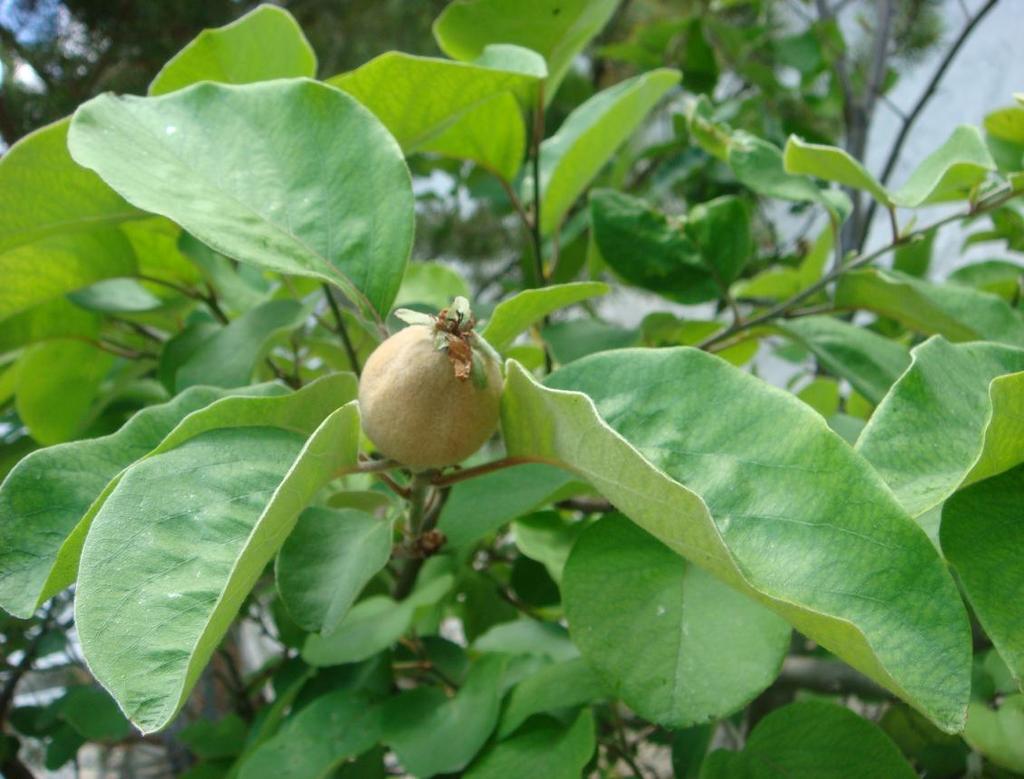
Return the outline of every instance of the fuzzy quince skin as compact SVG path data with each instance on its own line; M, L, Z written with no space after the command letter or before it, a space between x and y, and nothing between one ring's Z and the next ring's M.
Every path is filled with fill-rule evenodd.
M364 432L381 453L415 470L435 469L458 463L479 449L497 429L503 380L497 361L480 350L472 371L485 370L485 381L457 377L446 351L437 349L434 329L425 325L410 325L384 341L370 356L362 372L359 387L359 401Z

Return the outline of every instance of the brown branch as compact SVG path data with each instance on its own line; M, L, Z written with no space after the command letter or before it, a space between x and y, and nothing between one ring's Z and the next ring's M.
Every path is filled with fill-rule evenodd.
M802 689L828 694L850 694L873 699L882 699L893 698L892 694L872 680L842 662L805 656L789 656L784 660L781 672L774 685L784 689Z
M337 326L337 332L341 340L353 372L358 376L361 374L361 367L355 349L351 340L338 304L329 285L324 283L322 287Z
M939 84L958 53L975 28L996 4L999 0L988 0L965 25L948 50L917 101L906 115L891 147L879 179L883 185L888 183L893 172L901 151L912 127L923 110L933 96ZM878 204L873 200L869 206L857 237L857 247L862 249Z
M1010 191L998 191L986 201L980 201L966 213L956 213L938 220L931 224L907 235L873 252L857 257L839 268L834 269L813 284L763 313L717 332L697 344L697 348L706 350L713 345L730 338L735 334L785 315L789 310L821 290L847 272L865 266L915 237L936 229L948 223L974 216L997 208L1021 193Z
M494 471L529 463L542 463L547 461L542 459L528 456L519 456L517 457L507 457L477 466L459 470L446 475L435 476L432 485L439 487L446 487L462 481L481 476Z

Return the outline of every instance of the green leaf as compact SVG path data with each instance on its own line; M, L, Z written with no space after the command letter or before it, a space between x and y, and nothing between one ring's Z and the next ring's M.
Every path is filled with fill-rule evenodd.
M262 744L245 759L238 772L239 779L323 779L334 775L334 771L347 759L355 757L372 748L380 739L382 726L380 706L349 690L336 690L318 698L291 716L274 736Z
M899 244L893 253L893 270L920 278L926 278L931 262L934 242L939 230L933 229L906 242Z
M787 173L799 175L804 174L830 181L849 187L866 191L882 205L888 207L890 203L889 196L884 187L864 168L862 164L842 149L837 147L807 142L794 135L789 135L783 154L784 169Z
M583 705L607 697L607 689L583 658L574 658L564 661L544 666L535 673L525 678L513 688L502 716L498 734L498 739L506 739L534 714L560 710Z
M1024 146L1024 107L1018 106L1011 106L988 113L983 122L984 128L989 134L1007 142Z
M769 142L744 132L735 132L732 137L728 152L728 163L741 183L762 196L800 202L818 203L824 206L841 222L853 207L846 195L839 191L822 190L807 176L790 174L785 170L782 151Z
M485 101L478 104L460 116L458 120L425 143L421 151L439 154L456 159L469 159L508 182L515 180L522 165L526 149L526 127L519 101L509 92L502 92Z
M916 774L887 735L874 724L863 719L844 707L824 702L806 701L791 704L772 712L757 724L740 753L720 750L712 753L705 761L700 774L701 779L772 779L782 776L793 779L913 779Z
M657 69L628 79L598 93L571 112L556 133L542 142L540 152L541 232L547 236L556 229L577 199L618 149L640 124L665 93L679 82L680 72L670 69Z
M682 303L695 303L716 299L721 293L721 288L706 264L697 243L681 226L671 224L663 213L648 206L645 201L617 191L602 189L590 193L590 209L593 237L605 261L619 276L630 284L654 291L663 296Z
M586 318L554 323L542 328L541 335L548 345L556 361L561 364L565 364L597 352L624 348L637 345L640 341L640 334L637 329L625 328L594 318Z
M312 666L328 666L359 662L372 656L393 644L410 629L420 611L435 605L449 592L454 584L454 577L447 572L425 580L426 567L421 573L416 588L410 596L400 602L383 595L373 595L357 603L330 634L312 634L308 636L302 650L302 659Z
M440 773L453 773L463 770L484 745L497 723L502 690L501 682L508 659L501 655L485 655L474 663L465 682L454 697L449 699L439 687L424 686L402 693L386 702L383 709L383 742L393 749L406 771L422 779L426 779Z
M462 548L543 504L571 480L563 470L540 464L525 464L500 470L457 484L453 489L439 519L438 528L446 535L448 545L454 548Z
M202 343L176 373L176 387L179 391L199 384L223 387L234 387L249 384L256 365L268 348L268 343L276 334L289 331L301 325L308 313L305 306L292 299L277 299L261 304L228 324Z
M93 338L99 334L100 317L94 313L83 310L62 296L34 306L0 321L0 354L11 352L39 341L71 336Z
M20 419L39 443L46 445L60 443L74 438L82 431L89 419L90 412L99 393L100 384L113 364L113 357L90 344L80 341L63 339L41 343L31 347L18 360L16 383L16 406Z
M186 232L182 232L178 242L180 250L192 263L196 265L218 293L222 305L230 311L237 312L247 311L265 301L270 293L269 284L261 288L254 284L251 278L245 278L240 271L247 269L258 272L258 269L247 266L236 268L230 260L214 251Z
M83 548L76 597L76 621L83 649L93 674L114 696L130 719L145 733L160 729L173 719L260 574L293 527L298 515L318 489L340 472L355 466L359 432L358 410L354 402L335 410L337 401L318 408L324 420L309 438L281 428L253 427L209 430L141 461L125 473L97 513ZM297 403L309 402L297 393L290 396Z
M552 579L557 583L561 581L563 569L573 546L587 523L583 521L569 523L564 520L558 511L542 511L521 517L513 523L513 528L516 546L526 556L544 565Z
M129 205L94 173L77 165L68 152L67 139L70 120L66 118L28 134L12 146L0 159L0 253L56 235L97 230L107 231L126 220L144 218L149 216ZM84 252L74 254L76 263L94 268L102 267L102 260L88 252L90 245L85 243ZM18 279L18 274L8 275L0 271L5 286ZM9 260L0 254L0 268L8 267ZM64 288L68 290L86 285L89 281ZM67 241L62 246L71 247L75 241Z
M57 704L61 718L69 724L84 738L95 741L118 741L131 735L131 727L111 697L104 691L96 687L76 686L69 689L65 695Z
M238 715L233 712L216 721L201 718L191 723L177 734L177 739L187 746L191 752L203 759L212 760L233 757L242 753L245 749L248 727L245 721Z
M690 563L621 515L611 515L595 523L582 534L566 564L562 586L565 609L574 643L614 695L647 720L675 729L721 718L741 708L774 681L789 646L790 626L778 616Z
M294 77L316 77L316 55L295 19L285 9L270 5L262 5L223 27L204 30L163 66L150 85L148 94L155 96L172 92L201 81L240 84Z
M854 388L874 404L878 404L910 363L910 352L905 346L870 331L829 316L808 316L777 322L776 329L811 351L817 358L821 366L834 376L848 380Z
M518 779L529 776L543 776L547 779L576 779L582 776L596 748L594 718L590 709L583 709L568 727L550 718L539 719L532 722L516 735L491 747L469 769L464 775L468 779Z
M866 309L896 320L909 328L925 334L940 334L953 341L988 340L1019 346L1024 345L1024 319L1003 300L995 296L960 285L930 283L899 272L879 269L865 269L842 274L836 287L835 300L836 307Z
M970 746L993 763L1010 771L1019 773L1024 771L1024 695L1006 696L998 710L992 710L986 703L972 702L968 710L969 718L963 737Z
M1012 261L995 259L972 263L958 268L947 277L947 281L971 287L978 290L996 295L1009 302L1015 301L1020 293L1021 278L1024 277L1024 266Z
M494 626L473 642L474 651L540 656L555 662L562 662L579 657L579 651L569 638L568 632L559 624L524 618Z
M553 312L590 298L607 294L610 288L602 282L574 282L535 289L524 290L498 303L481 333L496 351L504 352L518 335Z
M754 248L750 227L750 215L744 201L735 196L727 195L693 206L686 217L685 231L699 249L703 262L719 286L719 293L738 278Z
M439 262L412 262L408 266L394 304L395 308L416 303L429 306L438 310L447 307L455 297L469 298L471 294L465 280L456 270Z
M993 344L951 344L937 336L912 351L912 364L877 409L857 442L857 450L880 474L909 513L916 517L941 504L957 489L1009 469L1024 460L1018 443L1024 438L1024 351Z
M115 278L101 281L69 294L68 298L79 307L94 311L114 313L133 313L149 311L162 307L163 302L134 279Z
M551 390L540 386L514 362L509 362L501 417L509 454L560 462L590 483L631 519L672 549L779 613L795 627L899 695L951 732L961 728L969 689L969 632L964 608L947 570L923 532L912 523L874 471L803 402L699 350L679 348L607 353L576 362L551 375ZM708 413L708 398L714 398L714 414Z
M0 276L5 292L0 301L0 320L7 317L76 290L109 278L134 275L137 271L135 255L130 244L123 233L113 228L94 225L94 229L49 236L30 243L14 247L0 254Z
M955 569L976 615L1010 670L1020 690L1024 676L1024 625L1021 620L1021 603L1009 594L1021 592L1024 587L1024 570L1020 567L1019 553L1024 547L1024 524L1021 520L1024 503L1024 465L1019 465L1009 471L977 483L951 497L943 508L940 535L943 551Z
M389 561L392 544L392 522L364 512L351 509L338 511L311 507L301 514L295 528L279 551L275 567L276 582L283 602L296 623L306 631L331 633L343 619L366 584Z
M959 737L941 732L917 712L902 704L888 706L878 725L889 735L900 749L924 776L947 777L962 776L966 768L966 760L970 750Z
M367 300L378 313L386 313L399 287L410 250L413 227L413 200L409 173L399 148L379 121L350 96L325 85L306 80L283 80L239 86L202 83L167 96L146 98L100 95L77 109L68 140L75 161L99 173L111 186L144 209L169 217L213 249L236 260L281 272L313 277L340 285L355 301Z
M500 0L456 0L448 5L436 20L433 27L434 37L443 52L457 60L472 61L481 56L488 45L498 43L514 44L538 52L546 61L549 74L545 86L545 98L549 103L575 58L592 38L602 29L616 8L619 0L526 0L511 5Z
M898 206L914 208L925 204L965 198L971 190L985 179L988 171L995 169L995 165L978 128L971 126L963 125L956 128L950 137L942 146L922 161L902 187L892 193L892 202Z
M22 618L28 618L44 600L72 582L77 571L79 543L71 556L62 546L104 488L122 470L151 451L188 414L226 396L227 392L205 388L192 388L165 404L149 407L139 412L117 432L101 438L83 440L35 451L20 461L11 471L0 487L0 607ZM237 391L255 394L285 393L285 388L275 384L266 384ZM66 565L64 570L55 567L61 557Z
M510 92L528 106L538 85L548 74L543 58L535 52L518 46L494 45L487 48L477 63L472 63L412 55L401 52L388 52L373 59L353 71L328 79L328 83L352 95L372 111L397 140L406 154L424 149L429 142L470 113L503 92ZM408 110L414 104L418 110Z

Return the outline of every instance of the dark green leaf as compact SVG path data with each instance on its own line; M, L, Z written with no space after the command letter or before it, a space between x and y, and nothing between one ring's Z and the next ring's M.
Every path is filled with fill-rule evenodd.
M543 667L517 684L512 690L502 716L498 734L499 739L504 739L514 732L529 718L535 714L580 706L605 697L608 691L583 658L575 658Z
M275 573L279 592L292 617L307 632L331 633L346 615L365 585L389 561L392 544L392 522L361 511L350 509L340 511L311 507L301 514L295 528L283 545L276 560Z
M567 727L549 717L532 721L517 734L492 746L465 772L466 779L517 779L542 776L546 779L577 779L581 777L596 748L594 719L590 709L583 709Z
M451 773L463 770L484 745L497 723L501 694L501 682L508 659L500 655L485 655L476 661L465 682L453 698L448 698L440 688L425 686L400 694L383 705L383 741L393 749L406 770L421 779L426 779L440 773Z
M707 757L700 775L701 779L774 779L783 776L794 779L913 779L916 775L894 744L882 730L843 707L823 702L801 702L788 705L769 714L755 728L740 753L717 751Z
M1024 571L1020 564L1020 552L1024 547L1024 464L1004 473L981 481L952 496L943 508L940 534L942 549L959 576L970 603L983 627L1009 668L1019 688L1024 689L1024 624L1021 619L1021 603L1011 594L1021 592L1024 587Z

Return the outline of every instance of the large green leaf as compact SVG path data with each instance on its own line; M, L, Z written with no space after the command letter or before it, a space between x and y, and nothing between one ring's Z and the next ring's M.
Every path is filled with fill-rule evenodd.
M147 408L137 414L115 433L101 438L84 440L35 451L19 462L0 487L0 606L17 616L28 617L43 600L73 580L77 564L76 553L69 573L51 574L66 539L110 481L122 470L151 451L187 415L225 396L227 392L206 388L192 388L164 404ZM249 393L285 393L285 388L274 383L238 390ZM54 580L55 589L43 588L49 578Z
M724 717L746 704L775 680L788 648L791 630L782 618L690 563L621 515L612 515L587 528L575 545L566 566L561 587L573 641L615 695L646 719L676 729Z
M857 449L883 477L908 512L916 517L944 502L957 489L1011 468L1024 460L1024 451L1019 442L1024 439L1024 350L984 343L952 344L937 336L912 351L912 364L877 409L858 439Z
M925 334L940 334L953 341L990 340L1024 347L1024 318L999 297L961 285L931 283L900 272L877 269L864 269L843 274L836 287L835 304L839 307L864 309L895 319L907 327Z
M590 197L590 212L593 238L605 262L623 279L631 284L654 291L663 296L684 303L697 303L718 298L723 288L706 264L697 243L678 225L673 225L663 213L650 207L645 201L614 190L595 190Z
M425 143L422 150L457 159L467 159L473 161L509 182L515 179L522 165L526 149L526 129L519 101L511 92L503 92L463 113L456 122Z
M837 377L848 380L854 388L874 404L878 404L910 363L910 352L905 346L865 329L832 317L822 316L810 316L781 321L775 325L785 335L812 351L823 368Z
M98 173L133 204L168 217L220 253L237 260L281 272L310 276L342 285L350 298L368 301L377 312L385 314L398 290L412 243L413 199L409 173L398 145L375 117L350 96L323 84L297 78L239 86L202 83L165 96L145 98L101 95L78 108L67 140L75 160Z
M753 251L754 245L750 227L750 215L744 201L736 196L726 195L693 206L687 215L685 223L685 231L698 248L705 265L722 289L726 289L740 274Z
M489 44L502 43L514 44L533 50L544 57L549 73L545 87L545 98L550 101L576 56L601 29L611 16L620 0L525 0L512 4L498 0L456 0L447 6L434 23L434 36L442 51L458 60L477 60Z
M757 724L741 752L715 751L705 760L700 775L701 779L772 779L783 777L790 779L913 779L916 774L889 737L875 725L843 707L825 702L808 701L794 703L772 712Z
M199 384L224 387L242 386L249 383L257 363L267 350L268 341L276 334L299 327L308 314L306 307L292 299L278 299L266 302L252 309L230 323L201 344L176 373L176 388L180 390Z
M63 119L33 132L17 142L0 159L0 253L60 234L113 227L123 221L148 216L131 206L105 184L96 174L81 167L73 161L66 146L70 119ZM2 276L5 287L15 279ZM89 257L84 253L77 258L84 263Z
M295 19L285 9L270 5L261 5L233 22L219 28L204 30L164 65L149 86L149 94L155 96L175 91L201 81L241 84L291 77L314 77L316 73L316 55Z
M355 466L359 433L358 411L354 402L337 409L337 399L318 408L324 420L308 438L292 431L273 427L243 427L209 430L140 461L125 473L97 513L82 551L76 598L76 622L85 655L95 676L114 696L130 719L145 733L162 728L175 716L259 575L293 527L297 517L316 491L338 473ZM309 405L307 399L292 395L296 403Z
M988 172L996 167L980 132L976 127L963 125L956 128L950 137L942 146L922 161L902 186L892 194L892 202L899 206L913 208L930 203L965 198L971 189L984 180Z
M503 713L498 733L499 738L505 738L516 731L526 720L535 714L578 706L606 697L608 693L605 686L582 658L574 658L547 665L518 683L511 693Z
M449 573L441 573L432 577L425 567L418 578L416 588L410 596L399 602L383 595L372 595L353 606L332 632L324 635L312 634L308 636L302 650L303 661L315 666L329 666L358 662L365 660L392 645L411 628L418 613L438 603L454 586L454 577Z
M529 106L531 96L547 73L544 61L536 52L516 46L489 46L477 63L470 63L392 52L378 56L355 70L329 79L328 83L350 94L369 108L391 132L407 154L427 148L430 141L503 92L511 92ZM500 161L482 161L495 170L501 165ZM472 153L460 156L475 157ZM430 100L421 99L429 94Z
M90 417L90 412L99 393L101 383L113 363L111 355L84 341L62 339L37 344L29 348L18 361L16 380L16 407L19 417L36 441L44 445L61 443L72 439L82 432Z
M384 704L383 716L384 728L383 741L394 750L405 769L414 776L426 779L440 773L460 772L481 749L497 723L502 690L501 683L508 658L501 655L485 655L475 662L462 686L453 698L449 698L439 687L423 686L396 696Z
M482 754L464 775L468 779L517 779L542 776L546 779L577 779L583 775L596 747L594 720L590 709L581 710L568 727L551 718L536 719L514 736L496 744Z
M1019 465L1009 471L977 483L950 498L943 509L940 536L943 551L956 570L977 616L1020 687L1024 677L1024 607L1014 594L1024 591L1024 570L1020 563L1020 552L1024 547L1024 465ZM1019 450L1024 435L1018 434L1017 441Z
M295 528L279 551L275 566L276 581L282 600L295 622L307 632L332 632L343 619L365 585L389 561L392 544L392 522L361 511L351 509L336 511L312 506L300 516Z
M890 205L889 196L884 187L864 168L862 164L842 149L834 146L810 143L792 135L788 138L783 155L784 168L787 173L808 175L838 183L851 188L865 190L884 206Z
M536 289L524 290L501 302L496 306L482 333L485 339L498 351L505 351L517 336L555 311L593 297L607 294L609 286L600 282L573 282Z
M320 779L331 776L341 763L370 749L379 741L381 734L381 708L359 694L344 689L331 692L316 699L289 718L275 735L263 743L244 760L238 771L238 779Z
M109 278L134 275L137 271L136 259L130 243L121 232L114 228L94 224L94 229L47 236L34 242L13 247L0 255L0 279L4 287L4 294L0 301L0 319L52 300L67 293Z
M679 82L680 72L670 69L656 69L628 79L598 93L571 112L555 134L544 140L540 148L541 232L546 235L555 230L578 198L619 147L634 131L667 91Z
M610 352L579 360L552 375L549 390L536 383L519 365L510 360L502 410L503 428L509 453L562 464L589 481L626 515L673 550L778 612L791 624L914 705L948 731L961 729L969 691L970 637L966 615L953 581L924 533L908 517L874 471L802 401L699 350L680 348Z

